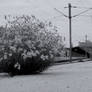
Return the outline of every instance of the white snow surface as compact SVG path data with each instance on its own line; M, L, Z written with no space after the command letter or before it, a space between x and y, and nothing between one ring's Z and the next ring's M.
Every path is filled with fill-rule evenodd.
M57 65L50 68L46 71L41 74L33 75L24 75L11 77L6 74L0 74L0 92L92 92L92 61L88 61L88 62L75 63L71 64Z

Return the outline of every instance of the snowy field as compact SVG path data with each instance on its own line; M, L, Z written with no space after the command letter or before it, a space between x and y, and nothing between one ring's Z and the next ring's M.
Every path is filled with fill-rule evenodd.
M69 64L59 65L54 66L49 69L45 72L41 74L36 75L32 75L18 76L10 77L6 74L1 74L0 77L0 92L92 92L92 61L89 61L89 62Z

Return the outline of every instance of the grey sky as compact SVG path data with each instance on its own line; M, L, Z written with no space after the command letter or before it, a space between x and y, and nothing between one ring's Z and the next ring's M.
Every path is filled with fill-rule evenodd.
M64 17L56 11L53 9L56 8L63 12L67 15L68 15L68 9L64 9L64 7L68 5L68 3L70 3L74 6L87 7L92 7L92 0L0 0L0 16L1 16L0 20L4 19L3 18L3 15L11 14L12 15L17 15L26 14L30 15L32 14L36 16L38 18L42 20L48 20L52 21L52 23L56 25L60 30L59 32L64 36L66 37L66 44L68 45L69 36L68 33L69 35L68 24L68 19ZM83 41L86 39L84 38L86 34L88 35L88 39L92 41L92 19L91 17L79 16L81 17L77 17L73 19L72 24L73 28L72 29L73 44L75 45L79 42L77 41ZM72 15L74 15L83 11L87 9L82 8L80 9L72 9ZM92 15L92 10L88 12L82 15ZM56 17L57 16L59 17Z

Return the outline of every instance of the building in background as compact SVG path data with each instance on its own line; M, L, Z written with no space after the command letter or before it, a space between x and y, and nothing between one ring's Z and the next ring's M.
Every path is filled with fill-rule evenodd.
M79 42L78 46L72 48L72 56L81 56L79 57L83 56L82 57L92 58L92 42L88 40L83 41L85 42Z
M78 46L74 47L72 47L72 57L83 57L92 58L92 42L88 40L87 40L83 42L79 42ZM66 48L65 51L64 56L69 57L69 48Z

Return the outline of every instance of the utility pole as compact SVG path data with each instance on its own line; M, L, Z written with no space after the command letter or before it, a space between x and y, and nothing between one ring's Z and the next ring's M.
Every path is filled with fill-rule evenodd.
M88 37L89 36L85 35L85 47L86 45L85 49L86 49L85 53L85 57L87 57L88 48L88 44L87 41Z
M88 12L90 10L92 10L92 8L87 8L87 10L85 10L77 14L72 16L71 13L71 8L78 8L77 6L71 6L71 2L70 4L69 2L68 7L64 7L64 8L68 8L69 14L68 16L62 12L55 8L54 9L58 12L60 13L65 17L69 19L69 43L70 47L69 50L70 58L69 56L70 62L72 62L72 18L74 18L81 15L82 14ZM79 9L80 8L82 7L79 7ZM85 8L85 7L84 6L84 8Z
M86 34L85 37L85 42L87 43L88 36Z
M72 17L71 14L71 4L69 2L68 6L69 10L69 39L70 51L69 50L70 58L70 62L72 62L72 31L71 33L72 30L71 25L72 27L71 22Z

